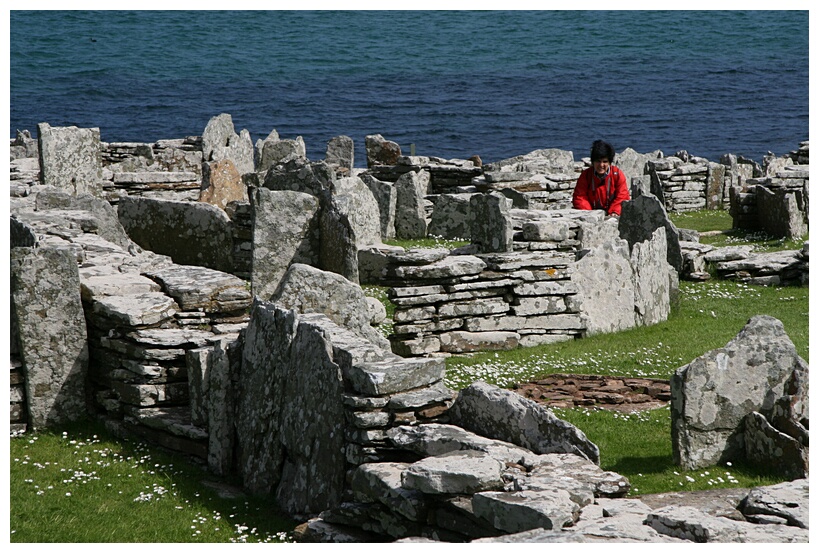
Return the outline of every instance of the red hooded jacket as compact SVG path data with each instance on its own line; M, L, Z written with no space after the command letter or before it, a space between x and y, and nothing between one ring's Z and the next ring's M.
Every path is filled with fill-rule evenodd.
M620 215L622 202L630 199L626 176L618 167L612 165L606 178L601 181L594 173L594 169L590 167L583 171L579 177L573 195L572 202L573 208L582 210L604 209L607 215Z

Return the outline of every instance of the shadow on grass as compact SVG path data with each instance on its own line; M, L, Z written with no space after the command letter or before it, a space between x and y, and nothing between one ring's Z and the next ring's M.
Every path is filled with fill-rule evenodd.
M670 455L659 455L655 456L635 457L624 457L618 460L612 465L607 466L606 469L615 472L623 474L660 474L675 469L676 465L675 466Z

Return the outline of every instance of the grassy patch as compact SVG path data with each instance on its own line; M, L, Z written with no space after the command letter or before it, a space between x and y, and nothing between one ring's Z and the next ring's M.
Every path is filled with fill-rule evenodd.
M688 491L727 488L750 487L774 484L780 482L781 478L754 467L729 464L695 470L684 470L673 464L670 436L670 411L668 407L659 409L628 414L613 412L601 409L554 409L556 415L580 428L592 442L599 446L601 454L601 468L626 476L631 484L630 496L675 491Z
M84 423L64 430L28 434L10 439L10 542L132 543L143 542L291 542L290 534L296 523L276 512L272 499L246 496L234 499L222 498L202 482L214 482L218 479L184 457L169 455L147 445L111 438L102 426L95 423Z
M727 210L700 210L688 212L675 212L669 213L669 217L674 224L679 228L696 230L702 232L731 229L733 225L733 220Z

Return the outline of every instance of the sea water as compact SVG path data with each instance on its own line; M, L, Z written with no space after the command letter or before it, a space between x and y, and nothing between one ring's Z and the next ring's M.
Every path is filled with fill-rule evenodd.
M605 138L620 152L628 146L642 153L661 149L667 156L681 150L716 161L726 152L759 160L769 151L781 156L808 139L808 88L809 46L808 11L261 11L10 11L10 136L25 128L35 134L39 121L55 126L99 127L103 142L146 142L201 134L211 116L230 113L237 131L247 129L256 141L276 129L282 138L303 137L310 159L323 159L329 138L346 134L356 142L356 166L365 165L364 136L377 133L400 144L404 153L464 159L477 154L487 163L547 147L571 150L577 159L587 155L592 140Z

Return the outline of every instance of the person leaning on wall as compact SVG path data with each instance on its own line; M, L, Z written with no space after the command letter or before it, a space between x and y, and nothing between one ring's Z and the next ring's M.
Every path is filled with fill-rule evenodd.
M622 202L630 199L629 191L626 176L619 168L613 165L615 154L613 146L602 140L596 140L592 145L590 154L592 166L584 170L578 178L573 195L572 204L575 209L584 210L591 210L600 209L605 211L606 215L620 216Z

